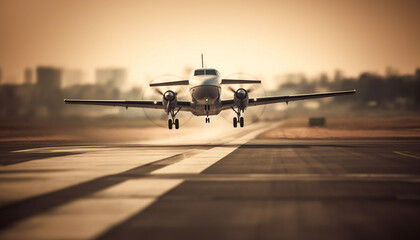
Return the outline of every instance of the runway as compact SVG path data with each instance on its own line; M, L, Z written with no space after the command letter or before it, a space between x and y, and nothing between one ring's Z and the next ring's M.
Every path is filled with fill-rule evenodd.
M202 137L197 142L198 135L183 136L183 142L175 142L171 139L151 140L135 143L96 144L88 143L2 143L0 154L0 239L420 239L420 140L311 140L255 139L257 135L273 127L270 123L253 124L241 130L217 131L210 129L208 138Z

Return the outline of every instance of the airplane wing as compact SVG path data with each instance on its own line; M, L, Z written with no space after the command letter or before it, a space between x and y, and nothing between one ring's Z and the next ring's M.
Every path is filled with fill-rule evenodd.
M221 82L221 84L254 84L261 83L261 80L249 80L233 79L222 79Z
M63 101L67 104L72 104L91 105L114 106L124 107L128 108L130 107L139 108L160 109L164 109L163 102L161 101L143 100L137 101L115 100L93 100L73 99L66 99ZM177 101L178 106L181 107L181 111L190 111L191 102L187 101Z
M284 102L288 103L288 102L292 101L303 100L320 98L346 95L355 94L357 90L350 90L346 91L339 91L333 92L317 93L303 94L284 96L265 97L259 98L250 98L248 104L248 106L255 106L275 103ZM228 109L234 106L234 101L232 100L226 100L222 101L222 110L227 109Z
M151 87L168 86L174 86L185 85L189 85L189 80L181 80L179 81L164 82L158 83L152 83L148 85Z

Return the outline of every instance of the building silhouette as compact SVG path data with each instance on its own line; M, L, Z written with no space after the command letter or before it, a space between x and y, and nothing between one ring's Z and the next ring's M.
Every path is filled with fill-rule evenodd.
M101 85L105 85L111 88L121 88L125 82L127 77L127 72L125 68L101 68L96 70L96 84Z
M32 70L30 68L26 68L24 71L24 84L32 84Z
M37 86L43 91L50 91L59 90L61 87L62 76L62 72L61 69L57 68L49 67L37 67Z
M83 80L84 74L83 76L83 71L79 69L64 69L62 72L62 85L60 85L64 88L69 87L76 85L80 85L83 84Z

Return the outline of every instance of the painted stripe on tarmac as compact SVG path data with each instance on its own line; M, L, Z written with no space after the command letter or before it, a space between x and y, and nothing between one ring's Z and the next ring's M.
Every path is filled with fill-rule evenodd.
M0 234L0 239L9 239L13 240L28 239L91 239L99 236L102 232L146 208L155 201L159 197L171 189L181 184L183 180L177 179L141 179L137 180L129 180L117 185L92 195L90 197L77 200L67 204L63 205L43 214L38 215L22 221Z
M216 147L212 148L194 156L183 160L176 163L154 171L150 174L196 174L200 173L209 167L228 155L234 151L243 144L253 139L258 135L263 132L273 127L271 126L269 127L257 127L257 129L246 135L242 137L238 138L225 144L230 147Z
M394 153L399 155L407 157L416 159L420 159L420 157L415 155L403 152L395 151L394 152Z
M0 204L5 204L54 191L95 179L100 177L121 172L181 153L186 150L162 150L158 151L154 150L122 149L116 149L112 151L99 151L91 152L75 155L48 158L11 165L1 167L2 174L0 174L0 192L5 193L0 195Z

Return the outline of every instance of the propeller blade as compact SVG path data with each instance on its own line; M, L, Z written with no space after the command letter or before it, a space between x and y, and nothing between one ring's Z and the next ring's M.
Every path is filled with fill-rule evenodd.
M161 95L165 94L158 88L154 88L154 91L159 94Z
M256 88L257 87L253 86L247 89L248 94L249 93L253 92Z
M231 92L235 93L237 91L231 86L228 87L228 88Z

